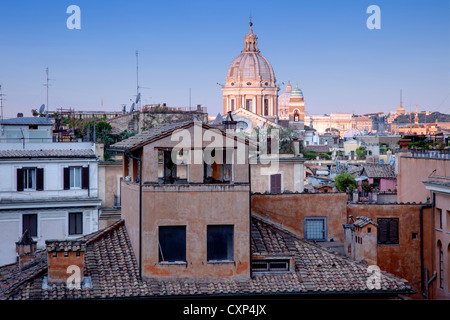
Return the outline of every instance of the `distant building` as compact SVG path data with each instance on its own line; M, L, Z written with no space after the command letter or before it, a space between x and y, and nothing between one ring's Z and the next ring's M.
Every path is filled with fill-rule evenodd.
M358 130L362 132L372 132L372 120L368 117L364 116L360 116L354 115L350 113L332 113L329 115L305 115L305 123L310 123L319 134L322 134L335 131L339 132L342 138L346 132L350 130Z
M45 143L52 142L52 136L53 122L46 117L19 117L0 120L0 143L21 143L25 144L32 143Z
M98 197L97 172L98 168L98 162L94 152L93 143L25 143L25 149L23 143L2 143L0 147L0 206L0 232L2 239L0 246L0 265L16 261L16 252L14 244L23 235L25 231L29 232L33 240L37 242L37 248L45 248L45 240L54 238L65 239L75 238L98 230L98 209L101 203Z
M361 172L361 176L368 177L368 183L377 185L379 192L390 192L396 189L397 185L397 181L396 176L394 169L390 164L385 164L367 163L362 165Z

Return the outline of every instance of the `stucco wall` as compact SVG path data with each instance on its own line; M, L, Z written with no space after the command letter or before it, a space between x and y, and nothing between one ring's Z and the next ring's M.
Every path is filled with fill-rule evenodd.
M417 293L415 297L421 297L420 290L421 273L420 264L421 259L420 254L420 205L392 204L349 204L347 209L348 215L356 216L365 216L372 219L376 223L378 218L398 218L399 222L398 226L399 230L399 243L386 245L381 244L377 244L377 264L380 269L394 274L409 281ZM428 236L424 238L424 249L429 248L430 243L429 232L427 232L431 216L431 209L424 209L424 233L428 233ZM429 253L429 250L426 251L425 259ZM415 239L413 237L413 232L417 235ZM429 265L429 261L426 265Z
M158 186L144 186L143 203L143 275L148 278L163 276L167 277L224 278L231 277L248 278L250 274L249 220L249 196L248 185L235 186L231 185L162 185ZM182 225L186 226L186 264L161 264L158 260L158 226ZM225 225L234 225L234 262L212 263L207 262L207 225Z
M398 202L426 202L428 196L430 198L430 191L427 191L422 181L429 180L429 175L442 176L446 177L450 176L450 160L438 159L414 158L401 154L399 156L397 186Z
M346 213L346 193L320 193L314 194L302 193L300 194L274 194L266 195L252 194L251 200L252 202L252 212L268 218L277 223L282 223L283 227L303 237L304 233L303 223L305 217L327 217L327 238L337 241L343 242L343 233L342 224L347 222Z

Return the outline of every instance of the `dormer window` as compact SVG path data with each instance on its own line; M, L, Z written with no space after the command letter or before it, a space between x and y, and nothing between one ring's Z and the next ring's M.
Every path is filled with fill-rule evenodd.
M252 271L255 272L287 272L291 271L290 268L290 260L291 259L288 258L284 259L273 259L253 260L252 263Z

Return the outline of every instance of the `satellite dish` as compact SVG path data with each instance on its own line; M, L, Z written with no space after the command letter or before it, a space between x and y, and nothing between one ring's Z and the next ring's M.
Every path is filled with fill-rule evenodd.
M130 113L134 112L135 103L133 103L130 109Z
M140 93L138 93L136 99L136 105L140 100Z
M39 110L39 113L43 114L42 113L44 112L45 108L45 104L42 104Z

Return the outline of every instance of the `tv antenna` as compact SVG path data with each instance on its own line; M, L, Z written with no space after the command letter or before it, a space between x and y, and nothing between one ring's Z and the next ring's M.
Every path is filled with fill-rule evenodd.
M3 116L3 101L7 99L2 98L5 96L6 96L6 95L2 93L2 85L0 85L0 109L1 115L1 119L2 121L4 117Z
M47 66L46 71L46 84L42 84L46 87L46 106L47 108L46 115L48 118L49 99L49 89L50 83L49 85L49 80L55 80L49 78L49 69Z
M140 102L141 100L141 96L140 89L151 89L149 88L140 86L139 83L139 54L137 50L136 51L136 97L135 101L136 107L140 110L141 110L140 106L141 106Z

